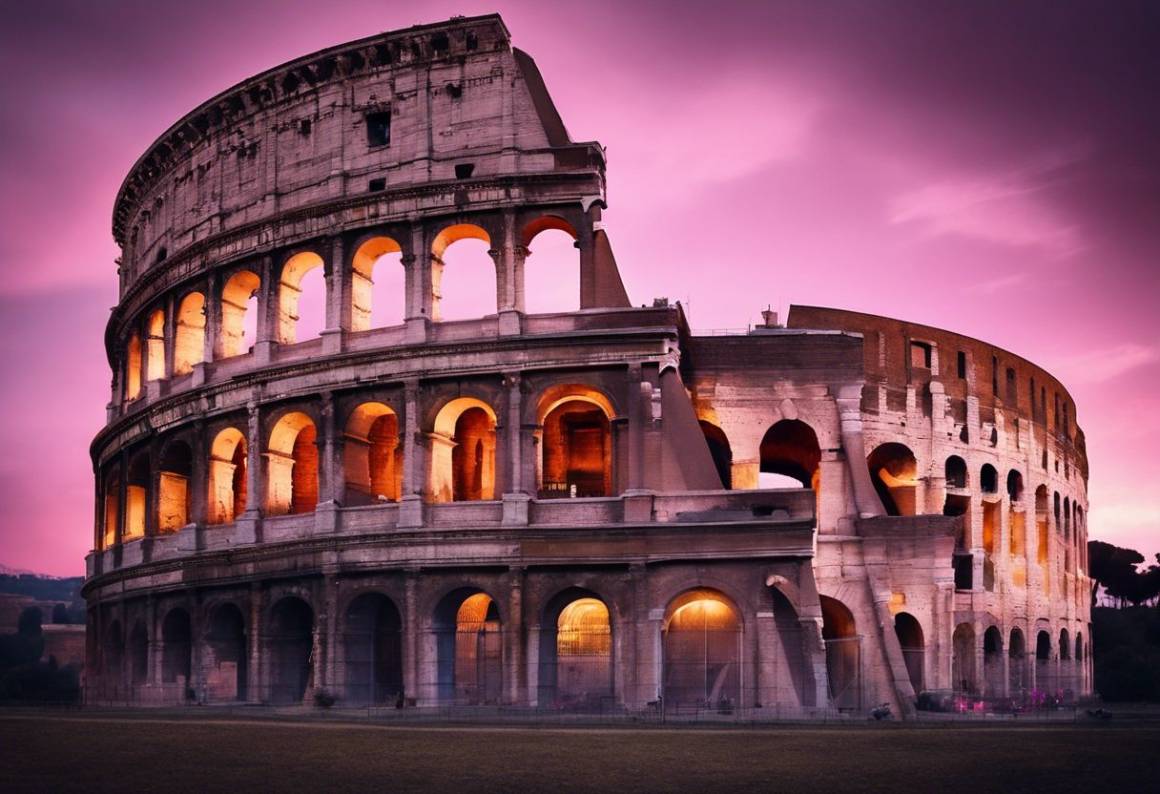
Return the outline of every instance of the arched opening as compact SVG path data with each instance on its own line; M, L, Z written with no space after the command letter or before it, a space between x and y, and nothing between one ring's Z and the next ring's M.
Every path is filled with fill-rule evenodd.
M1040 630L1037 635L1036 647L1035 680L1036 689L1046 693L1055 693L1057 683L1051 668L1051 639L1049 633L1045 630Z
M490 237L483 228L470 224L456 224L445 228L435 238L432 245L432 321L439 321L476 318L497 313L496 266L489 252L491 247ZM451 272L453 279L447 279L447 269Z
M945 473L946 487L953 489L967 489L969 482L969 477L966 463L963 458L956 455L949 456L945 463Z
M163 310L157 309L150 314L147 325L146 364L146 377L147 381L162 380L165 376L165 341L164 337L165 323L165 314Z
M723 488L727 490L732 489L732 451L727 437L722 429L704 420L700 420L699 423L709 448L710 453Z
M1002 636L998 627L990 626L984 633L983 643L984 647L984 673L985 693L987 697L995 698L1003 696L1004 676L1003 663L1004 662Z
M141 390L142 351L140 338L137 333L133 333L128 340L126 347L125 379L124 396L126 400L131 401L140 398Z
M350 704L376 704L396 702L403 694L402 628L400 613L390 598L378 593L365 593L354 599L346 611L344 638L346 697Z
M232 603L225 603L215 608L210 615L206 638L207 656L207 696L215 702L245 700L246 694L248 659L244 618L240 609Z
M904 444L889 442L876 447L868 456L867 463L876 490L888 515L899 516L909 516L917 514L917 464L913 453Z
M975 632L971 624L963 623L955 627L952 639L952 686L955 691L966 694L976 694L978 690L976 667Z
M231 523L245 511L247 502L247 453L245 436L237 428L227 427L219 432L213 440L209 464L208 488L209 502L209 521L213 524Z
M398 501L402 488L402 453L397 414L388 406L378 401L360 404L352 413L345 428L343 449L345 482L345 505L370 505L385 501Z
M469 397L461 397L450 401L441 409L436 417L431 442L431 499L436 502L490 500L495 499L495 484L496 420L494 410L481 400Z
M530 313L573 312L580 309L580 258L576 242L577 234L568 222L556 216L543 216L526 225L522 236L527 253L524 275L525 310Z
M302 599L291 596L280 600L273 606L267 637L270 688L269 701L278 704L301 703L311 680L314 617L311 607Z
M603 394L581 386L550 390L541 400L539 410L542 429L539 497L544 498L571 497L600 497L613 495L611 420L611 405Z
M1010 502L1017 503L1022 501L1024 490L1023 478L1021 472L1015 469L1011 469L1008 474L1007 479L1007 491Z
M924 636L921 626L915 617L905 612L901 612L895 615L894 625L896 634L901 648L909 679L916 694L924 690Z
M832 706L841 709L856 709L861 706L860 659L860 639L853 614L845 604L831 597L820 596L823 619L822 635L825 647L829 690Z
M1048 561L1048 500L1047 489L1045 485L1040 485L1036 490L1036 502L1037 558L1038 565L1043 566L1046 576L1046 565Z
M189 686L192 663L192 637L190 615L185 609L175 608L166 613L162 626L162 682L168 684L176 684L184 700L185 691Z
M192 452L190 446L183 441L174 441L167 446L162 456L158 484L158 530L163 533L175 532L190 523L191 499L192 494L189 487L193 466Z
M316 430L313 422L305 413L291 412L281 417L271 432L267 458L267 500L266 511L268 515L300 514L314 511L318 498L318 452L316 444Z
M1008 671L1009 693L1012 697L1020 696L1025 692L1026 686L1025 674L1026 668L1026 646L1023 632L1016 627L1011 629L1008 648Z
M980 472L980 487L982 492L988 494L998 493L998 473L995 467L988 463L982 466Z
M774 653L780 653L775 665L775 681L772 693L766 687L760 695L762 702L785 703L797 702L803 706L816 706L814 679L811 661L807 655L799 614L787 596L776 586L766 586L772 601L774 623L776 627L780 648Z
M553 598L545 611L540 637L539 702L541 706L571 710L602 710L613 701L612 654L612 638L609 609L603 601L589 591L573 588Z
M102 548L107 549L112 548L116 542L116 534L118 526L120 510L120 468L115 466L106 473L103 483L103 511Z
M128 647L130 670L130 681L136 685L144 684L148 677L148 633L143 621L137 619L129 636Z
M190 373L195 365L203 362L204 356L206 319L205 310L205 296L200 292L190 292L180 301L177 315L174 350L174 374L179 376Z
M115 699L121 694L125 646L125 639L122 625L119 620L113 620L104 631L102 646L102 672L106 689L106 696ZM147 663L147 643L146 645L146 665Z
M257 294L260 287L260 278L252 272L244 270L235 273L227 280L222 289L221 310L221 327L219 331L219 354L222 359L247 353L255 343L257 320Z
M378 236L363 242L355 252L352 261L351 330L357 332L379 327L403 324L405 312L405 270L402 263L402 251L400 245L390 237Z
M1075 675L1074 686L1082 693L1086 688L1086 672L1084 664L1084 651L1083 638L1081 633L1077 632L1075 639L1074 664L1075 668Z
M741 705L741 622L738 611L731 601L718 591L699 587L681 594L668 605L663 630L663 694L666 708L714 709L727 712Z
M462 588L445 596L437 607L434 618L434 629L436 636L438 673L437 677L438 697L441 702L471 705L498 704L502 699L503 680L501 619L496 602L483 591Z
M290 257L283 266L281 279L278 286L278 316L277 341L282 344L291 344L317 337L325 326L326 287L322 257L312 251L304 251Z
M128 468L126 487L125 522L123 536L125 542L145 537L146 515L150 482L150 467L147 453L141 452L132 458Z
M809 425L797 419L782 419L767 430L760 445L760 465L758 478L759 488L791 488L804 487L818 490L820 475L820 450L816 434Z

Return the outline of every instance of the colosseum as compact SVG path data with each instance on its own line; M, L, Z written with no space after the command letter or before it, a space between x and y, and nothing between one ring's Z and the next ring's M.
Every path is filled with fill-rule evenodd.
M90 447L96 482L94 549L87 557L88 631L86 697L90 703L328 704L397 709L509 709L764 718L857 714L883 702L905 717L936 692L973 710L1000 703L1081 697L1091 691L1086 454L1073 400L1061 382L1018 355L949 331L843 310L801 306L739 334L697 334L679 303L629 301L605 227L606 159L600 144L571 140L532 57L512 46L502 19L493 14L385 33L323 50L259 74L209 100L170 127L132 167L114 202L120 293L104 338L114 378L106 425ZM578 311L530 313L525 275L535 270L538 234L567 233L578 258ZM494 311L472 319L442 320L443 288L462 276L444 262L447 249L480 240L490 258L469 289L495 291ZM299 342L300 300L313 282L325 293L322 334ZM380 324L382 303L396 303L396 320Z

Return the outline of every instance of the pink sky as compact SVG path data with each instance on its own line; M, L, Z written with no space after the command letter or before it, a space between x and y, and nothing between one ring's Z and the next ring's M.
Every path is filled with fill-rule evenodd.
M302 54L384 30L499 10L517 45L535 57L574 140L598 139L609 151L609 208L605 218L630 296L639 304L662 294L685 302L696 328L744 327L767 305L802 303L850 308L936 325L996 343L1045 367L1069 385L1089 447L1091 536L1154 554L1160 547L1160 149L1160 9L1150 3L824 3L424 2L209 2L174 4L45 0L4 4L0 17L0 366L0 564L61 575L79 573L92 536L92 486L87 444L102 425L111 377L102 347L104 324L117 295L110 215L117 188L133 161L177 118L233 83Z

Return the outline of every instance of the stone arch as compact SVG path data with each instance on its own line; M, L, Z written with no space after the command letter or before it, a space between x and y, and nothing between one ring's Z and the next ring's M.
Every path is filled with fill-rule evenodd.
M1024 492L1024 485L1022 473L1017 469L1012 469L1008 471L1007 482L1007 492L1010 503L1018 503L1022 501Z
M300 341L299 327L301 298L308 286L304 281L311 274L320 269L324 270L324 262L321 256L313 250L306 250L294 254L287 259L281 268L281 276L278 286L278 304L277 341L282 344L293 344ZM322 305L325 305L325 279L323 279L323 298ZM321 331L324 321L319 327Z
M461 319L474 313L458 305L461 301L453 299L449 308L445 303L445 269L448 259L448 249L456 243L465 240L477 240L491 248L491 235L481 226L469 223L456 223L444 227L433 238L431 249L432 260L431 275L432 301L431 320L437 322L447 319ZM469 254L452 261L453 269L472 267L479 271L472 280L472 292L493 297L492 310L483 314L492 314L496 309L496 264L489 254L485 254L473 249ZM486 289L490 273L490 290Z
M924 635L920 622L912 615L905 612L898 612L894 618L894 628L900 646L910 682L916 694L924 690L925 649Z
M145 536L151 480L149 453L142 450L134 454L130 459L126 479L123 540L127 541L139 539Z
M709 449L711 457L724 489L732 490L732 451L730 443L725 433L720 427L705 420L699 420L699 424Z
M1004 688L1003 649L1003 640L1001 630L993 624L984 631L983 642L984 687L986 696L994 698L1002 696Z
M141 375L142 371L142 347L140 337L137 332L133 332L126 344L124 397L128 402L141 397L142 387Z
M353 598L345 611L342 639L344 652L345 696L349 704L377 704L397 702L403 696L403 644L401 615L393 600L380 592L366 591Z
M223 286L221 292L221 326L218 333L218 352L221 358L228 358L247 353L256 335L257 312L257 297L261 284L260 277L251 271L243 269L233 273Z
M165 379L165 311L159 308L150 313L146 325L146 380L151 381Z
M663 665L663 695L667 709L716 709L727 713L741 704L741 654L742 622L737 603L718 590L702 587L684 591L670 601L666 608L662 631Z
M204 362L206 317L205 306L205 296L202 292L194 291L185 295L179 303L176 320L173 372L178 376L190 373L194 366Z
M278 600L270 611L269 629L265 636L266 656L269 674L269 701L276 704L302 703L312 677L313 662L312 657L314 621L313 610L307 602L297 596L287 595Z
M985 462L980 469L980 489L982 493L989 494L993 494L998 493L998 472L994 465Z
M1035 494L1035 506L1037 537L1037 561L1040 566L1045 566L1048 561L1048 545L1049 541L1048 522L1048 490L1044 483L1037 487Z
M519 237L526 253L526 263L523 269L523 285L516 285L523 294L523 300L516 303L530 313L561 312L574 312L580 308L580 254L578 248L578 235L571 223L559 216L544 215L527 222ZM533 239L538 242L532 247Z
M384 235L376 235L361 242L352 257L351 330L356 332L384 326L402 323L405 316L405 275L402 263L402 247L394 238ZM386 296L386 290L375 290L375 278L377 274L384 285L397 288L403 279L396 303L398 323L383 322L382 318L389 314L379 304ZM390 312L392 318L396 317L396 312ZM391 272L391 268L397 267L397 271Z
M168 684L177 684L181 689L180 698L185 699L185 689L189 687L192 664L192 633L190 613L182 607L174 607L167 612L162 624L162 682Z
M613 631L610 607L601 596L584 588L570 587L548 600L543 611L540 634L539 683L538 702L543 706L572 710L603 710L610 705L614 697L613 668Z
M978 684L976 665L976 636L974 628L970 623L960 623L955 627L952 637L952 686L955 691L966 694L977 694Z
M178 439L168 443L162 452L159 469L157 511L158 530L163 533L176 532L191 522L192 494L190 487L193 470L193 455L191 447L186 441Z
M764 435L760 444L760 456L759 477L760 487L808 487L817 491L820 486L820 465L821 453L816 433L812 427L798 419L782 419L771 426ZM761 474L776 475L789 479L767 478L762 482Z
M268 515L277 515L313 512L318 500L318 452L316 442L317 435L314 422L308 415L299 411L291 411L284 414L273 427L269 436L267 460L267 488L266 511Z
M947 489L965 489L969 487L969 474L966 462L963 458L957 455L951 455L946 460L944 470Z
M1054 692L1057 682L1051 668L1052 648L1051 636L1048 630L1042 629L1037 632L1035 663L1035 681L1036 689L1049 693Z
M490 405L476 397L459 397L449 401L441 407L434 420L434 431L431 436L431 461L430 478L431 500L437 502L489 500L495 499L496 414Z
M403 457L398 416L391 407L381 402L370 401L359 404L350 414L344 432L343 454L345 481L345 505L371 505L383 500L398 501L402 491Z
M917 462L912 451L903 444L895 442L887 442L876 447L867 458L867 464L876 490L888 515L917 515L917 489L918 483Z
M145 684L149 677L148 664L148 633L144 620L138 619L134 623L128 639L129 673L130 682L135 685Z
M842 709L857 708L861 707L861 660L860 649L861 643L853 613L844 603L833 597L819 595L823 619L822 634L825 650L831 702L835 707Z
M1069 638L1069 631L1065 628L1061 628L1059 636L1059 658L1061 662L1066 661L1070 661L1071 655L1071 646Z
M555 386L545 390L537 406L537 423L540 427L540 457L538 462L539 496L545 498L576 496L585 497L612 496L614 485L611 422L613 411L611 403L601 391L585 386L568 384Z
M101 547L107 549L113 547L117 540L116 536L120 517L121 493L121 473L119 465L114 464L106 470L103 480L103 498Z
M472 705L499 704L503 694L502 620L497 602L486 592L478 588L466 587L454 590L444 596L436 606L433 617L433 630L436 639L437 697L440 702Z
M240 430L231 426L219 431L212 442L208 469L208 519L211 524L231 523L240 516L247 506L247 473L248 463L246 438Z
M208 631L206 635L207 697L212 701L241 701L246 699L247 691L248 653L245 620L241 609L231 601L215 604L209 612Z
M1027 685L1025 675L1027 661L1026 656L1026 641L1022 630L1017 627L1012 627L1009 638L1008 647L1008 686L1010 696L1016 696L1023 692Z

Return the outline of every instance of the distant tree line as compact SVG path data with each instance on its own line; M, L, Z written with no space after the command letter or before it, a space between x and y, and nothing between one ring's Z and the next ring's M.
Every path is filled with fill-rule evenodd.
M26 574L20 575L0 574L0 593L9 593L28 596L40 601L55 601L61 603L53 610L52 623L61 623L84 624L86 619L85 604L79 592L83 582L83 577L55 578Z
M1092 591L1093 647L1096 691L1107 701L1141 701L1160 702L1160 603L1160 554L1156 554L1156 563L1140 569L1146 558L1138 551L1098 541L1089 541L1089 573L1095 581ZM1097 606L1097 595L1101 587L1106 598L1102 602L1113 606Z

